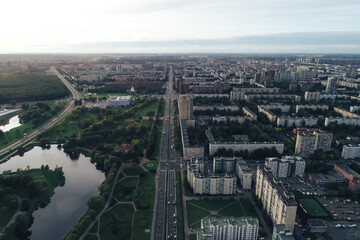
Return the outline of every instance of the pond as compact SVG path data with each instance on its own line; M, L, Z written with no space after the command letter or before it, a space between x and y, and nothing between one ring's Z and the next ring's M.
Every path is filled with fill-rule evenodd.
M14 128L18 127L22 125L20 122L19 117L19 115L15 115L17 116L12 117L7 124L0 126L0 130L3 130L1 131L6 132Z
M30 229L33 232L30 238L36 240L63 239L71 228L76 225L80 218L84 215L88 208L87 203L88 198L93 194L99 194L98 187L105 179L104 173L97 170L88 157L81 154L77 160L71 160L70 157L55 145L51 145L51 149L43 149L40 147L35 147L31 150L25 153L23 157L17 156L13 157L5 163L0 164L0 174L5 170L15 171L19 168L25 169L28 165L31 168L39 168L43 165L49 165L50 169L54 169L57 165L63 167L65 179L65 185L61 187L57 187L50 203L44 208L40 208L33 213L34 222Z

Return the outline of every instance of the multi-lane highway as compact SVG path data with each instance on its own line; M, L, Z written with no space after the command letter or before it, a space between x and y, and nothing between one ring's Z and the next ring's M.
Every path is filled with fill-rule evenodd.
M176 215L176 203L175 205L176 197L176 179L175 170L179 168L179 160L176 156L176 152L174 148L174 124L173 119L174 113L173 106L173 102L176 96L173 92L173 77L172 66L169 67L169 81L167 85L165 97L166 102L165 105L165 112L163 129L162 142L160 157L160 167L157 176L157 191L154 215L152 239L156 240L171 239L176 239L177 232Z
M76 100L80 99L80 93L67 81L65 79L55 68L56 67L51 67L51 70L58 76L71 92L73 97L63 111L44 125L37 129L32 132L23 138L11 144L0 150L0 156L6 154L19 147L28 143L33 139L59 122L75 107L74 99ZM4 159L0 159L0 161L2 161L7 158L5 156Z

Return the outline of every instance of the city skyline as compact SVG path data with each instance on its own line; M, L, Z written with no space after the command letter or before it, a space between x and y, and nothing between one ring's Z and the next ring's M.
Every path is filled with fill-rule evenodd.
M344 1L289 1L278 0L270 1L258 0L250 2L229 0L225 1L154 0L150 1L114 1L106 0L99 3L84 1L71 2L67 0L54 7L44 0L38 0L30 2L21 1L21 9L18 2L7 2L3 4L4 13L0 17L3 23L0 41L0 53L360 53L360 28L358 24L360 18L357 13L360 3L352 0Z

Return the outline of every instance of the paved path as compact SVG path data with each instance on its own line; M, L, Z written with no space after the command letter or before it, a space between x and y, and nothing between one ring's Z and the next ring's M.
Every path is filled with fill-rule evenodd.
M96 217L89 225L79 239L81 240L85 238L85 237L93 226L100 218L102 215L106 210L110 204L113 194L115 187L117 183L117 180L120 174L123 170L125 166L125 164L122 164L120 168L118 170L116 176L112 185L112 186L108 199L103 208Z

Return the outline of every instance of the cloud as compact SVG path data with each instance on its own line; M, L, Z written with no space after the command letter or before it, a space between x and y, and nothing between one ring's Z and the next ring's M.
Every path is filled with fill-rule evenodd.
M360 32L305 32L301 33L272 34L264 35L256 35L230 38L218 39L175 40L169 41L135 41L113 42L99 42L69 45L66 47L74 52L105 53L115 52L118 53L169 53L190 52L194 53L198 52L203 53L209 52L210 53L247 53L258 52L281 53L285 52L292 53L317 53L360 53Z

